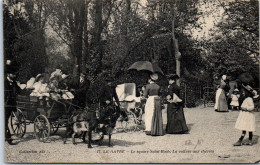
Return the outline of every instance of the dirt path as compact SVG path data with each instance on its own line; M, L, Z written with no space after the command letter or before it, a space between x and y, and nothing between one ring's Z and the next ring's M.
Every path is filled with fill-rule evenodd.
M146 136L143 132L117 133L113 134L112 139L113 147L107 148L108 140L106 136L101 145L93 145L93 149L88 149L86 144L82 143L81 139L77 139L78 145L73 145L70 138L65 146L60 136L51 136L51 143L40 143L33 137L31 124L28 128L28 132L22 140L17 145L11 146L5 143L5 161L11 163L41 163L45 162L68 163L103 163L107 162L128 163L144 163L142 162L172 163L253 163L260 160L260 144L257 142L260 135L260 112L256 112L256 121L257 129L254 135L254 140L257 144L250 146L233 147L232 144L237 141L241 133L239 130L234 129L235 122L239 112L237 111L232 111L228 113L217 113L211 108L205 108L199 107L197 108L185 109L185 114L187 123L190 130L190 134L178 135L168 135L157 137ZM164 122L166 125L166 111L163 109L163 116ZM64 130L59 130L57 134L61 134ZM245 138L248 139L248 133Z

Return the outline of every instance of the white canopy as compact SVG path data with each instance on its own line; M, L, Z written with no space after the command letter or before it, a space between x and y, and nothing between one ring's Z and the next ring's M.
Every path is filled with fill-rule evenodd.
M118 94L119 101L135 101L136 99L136 84L134 83L126 83L118 85L117 84L116 90L117 96Z

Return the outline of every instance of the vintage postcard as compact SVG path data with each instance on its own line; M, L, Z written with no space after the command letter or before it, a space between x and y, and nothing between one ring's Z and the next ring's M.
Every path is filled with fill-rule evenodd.
M38 0L2 0L3 25L4 103L5 128L4 155L6 163L260 163L260 145L258 141L260 134L260 115L259 92L260 88L259 27L259 0L197 0Z

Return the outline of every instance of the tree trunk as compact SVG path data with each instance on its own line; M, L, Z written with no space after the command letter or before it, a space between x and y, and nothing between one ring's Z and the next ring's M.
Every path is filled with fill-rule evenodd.
M175 12L174 5L172 5L172 33L171 31L172 35L173 45L174 50L174 54L176 61L176 73L180 78L180 61L181 53L179 51L178 41L175 37ZM180 83L178 79L177 81L177 85L180 85Z
M130 19L129 15L131 8L131 1L129 0L125 0L125 8L122 20L123 23L124 21L124 25L122 27L122 40L123 50L122 48L123 53L123 57L127 56L128 55L129 47L129 43L130 45L128 38L128 31L129 19ZM118 68L120 70L121 68L122 67Z
M84 19L85 11L84 0L80 0L73 2L69 2L70 10L69 8L69 13L68 17L71 30L72 34L72 41L71 50L74 61L73 60L75 66L76 65L78 66L77 71L77 75L79 76L81 72L82 57L83 43L83 35ZM78 80L76 81L79 81L79 77Z
M85 8L84 23L84 28L83 32L84 40L83 57L82 58L82 71L84 72L88 71L86 69L87 60L89 51L88 34L88 27L87 29L88 23L88 6L89 2L87 0L85 3Z
M103 47L101 43L101 35L103 27L102 26L102 0L95 0L94 9L95 13L94 26L94 35L91 42L93 47L91 48L95 50L96 57L95 57L98 61L98 65L95 72L95 75L101 72L102 62L103 54L102 56L102 51Z

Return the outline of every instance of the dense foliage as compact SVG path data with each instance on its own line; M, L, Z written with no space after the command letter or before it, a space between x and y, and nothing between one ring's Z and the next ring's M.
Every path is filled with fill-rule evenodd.
M104 84L104 75L114 77L115 84L127 82L135 82L137 86L146 84L150 74L144 72L130 71L126 70L131 64L139 60L146 60L158 63L165 74L176 73L175 41L172 36L178 40L178 50L181 54L181 84L185 92L186 99L189 106L196 106L200 101L203 87L213 85L214 76L226 73L235 77L244 72L250 72L255 78L255 86L257 86L259 75L259 70L257 65L259 61L259 17L258 0L245 1L237 0L230 2L212 1L182 0L149 0L144 4L137 0L81 0L39 1L35 0L25 1L18 1L8 0L4 7L4 48L5 60L10 59L16 62L20 81L24 82L32 76L45 72L51 72L56 68L61 68L64 73L76 75L82 72L86 72L91 82L89 95L98 96L98 90L100 85ZM209 14L200 9L206 7L213 11L220 9L224 10L222 17L209 32L210 37L200 39L194 36L194 30L202 29L207 20L201 22L200 18L209 16ZM168 85L165 77L160 75L160 83L164 94Z
M205 44L210 52L208 55L207 59L211 66L210 68L211 72L218 76L225 73L230 75L236 78L242 73L247 72L251 73L255 78L254 84L257 88L259 79L259 65L258 67L259 59L259 9L257 0L252 0L248 1L239 1L229 2L228 5L220 4L225 10L221 22L217 24L218 29L214 31L214 36L209 42Z

